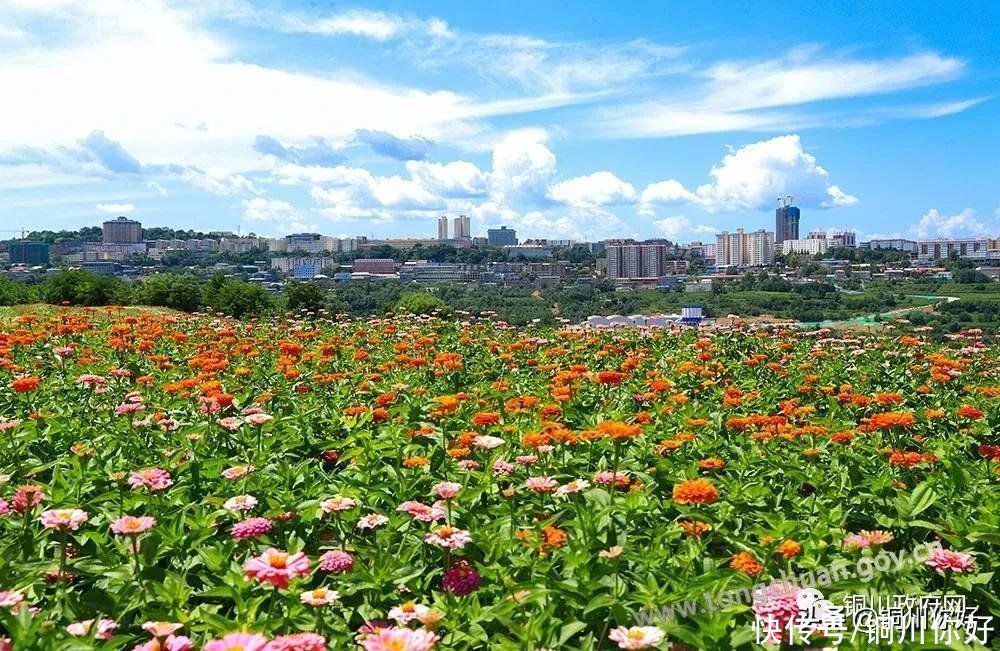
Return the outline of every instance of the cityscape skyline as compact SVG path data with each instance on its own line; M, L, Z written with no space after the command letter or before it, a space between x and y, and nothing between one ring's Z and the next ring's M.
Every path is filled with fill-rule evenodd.
M640 2L625 14L610 3L594 3L569 15L513 1L500 12L470 11L454 2L427 2L408 9L373 2L329 7L289 1L249 2L12 0L0 7L0 83L12 96L0 125L0 229L68 229L123 214L175 228L280 234L311 230L346 237L431 237L440 214L469 216L476 237L505 224L527 238L713 239L718 232L772 228L775 198L791 193L810 218L809 230L856 230L860 239L979 236L1000 232L1000 198L995 171L997 104L993 97L1000 48L984 25L994 24L1000 9L988 1L960 7L892 3L821 8L763 2L736 13L725 6L695 8ZM776 25L793 25L778 39L760 39Z

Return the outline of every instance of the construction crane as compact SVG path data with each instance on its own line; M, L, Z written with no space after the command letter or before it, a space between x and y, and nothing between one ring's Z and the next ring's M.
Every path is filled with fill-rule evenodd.
M18 230L6 229L0 229L0 233L16 233L20 235L20 239L26 239L28 231L23 228Z

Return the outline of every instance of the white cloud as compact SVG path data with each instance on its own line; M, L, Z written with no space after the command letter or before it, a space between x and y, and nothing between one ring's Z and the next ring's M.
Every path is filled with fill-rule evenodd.
M464 161L456 161L444 164L421 161L407 161L405 167L413 179L429 191L445 197L475 197L485 195L488 189L486 175L474 164Z
M609 205L626 204L636 202L637 194L632 184L623 181L609 171L599 171L586 176L577 177L551 185L548 195L552 200L571 206L583 208L598 207Z
M832 185L827 188L828 200L821 203L822 207L852 206L857 204L859 200L854 196L844 192L836 185Z
M697 187L692 193L676 180L661 181L650 185L643 192L643 211L647 214L656 204L688 203L712 212L764 209L772 205L778 196L793 194L800 206L818 207L851 206L858 202L857 198L828 183L829 172L817 164L816 158L803 149L798 135L786 135L753 143L730 151L709 173L713 181Z
M710 225L696 224L692 224L688 218L682 215L664 217L653 222L660 234L667 238L675 241L683 235L689 234L710 235L717 233L718 229Z
M130 203L118 203L116 204L98 204L96 208L99 212L111 215L129 215L135 211L135 206Z
M261 197L254 197L256 198L241 201L241 205L243 209L243 217L251 221L261 221L265 222L286 220L296 217L296 212L293 206L286 201Z
M945 215L935 208L927 211L916 224L909 229L911 236L922 239L936 237L985 236L991 234L991 226L977 219L975 210L967 208L956 214L950 215Z
M595 127L602 128L605 136L657 137L752 130L775 130L826 125L869 124L893 117L932 118L965 110L980 100L968 100L925 107L885 110L879 107L858 107L818 113L810 107L817 102L888 94L941 83L961 76L965 69L965 61L933 52L920 52L906 56L874 59L860 59L838 54L826 54L816 47L796 48L785 57L761 61L725 61L697 71L671 89L668 98L641 100L631 105L598 110Z
M537 130L519 130L507 134L494 148L492 158L492 171L489 176L494 201L519 201L534 202L546 196L549 182L556 169L556 156L544 143L548 135Z
M678 181L673 179L657 182L648 185L643 191L641 195L641 203L647 206L654 204L665 205L683 203L696 203L697 199L694 194L689 191Z
M322 17L285 16L277 24L278 28L290 32L300 32L333 36L350 35L383 41L413 33L439 38L449 37L453 35L446 21L436 18L425 20L379 11L352 9L333 15Z
M224 196L230 196L244 192L258 193L259 191L251 180L240 174L235 174L224 168L214 168L207 170L201 170L193 168L182 171L181 178L195 186L217 195Z

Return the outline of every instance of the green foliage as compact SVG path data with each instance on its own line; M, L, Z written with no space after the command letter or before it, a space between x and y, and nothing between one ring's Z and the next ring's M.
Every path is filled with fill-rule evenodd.
M272 311L275 307L274 302L265 289L257 285L234 279L228 279L220 274L215 274L208 282L204 288L202 295L203 303L215 311L224 313L238 318L245 316L258 316Z
M400 298L396 305L397 309L403 310L418 315L428 315L436 312L443 314L450 311L444 301L440 298L428 292L414 292L406 294Z
M283 291L288 309L294 311L305 310L311 312L316 312L325 307L327 292L323 287L316 283L295 281L290 281L284 286Z
M51 304L63 304L89 306L122 305L131 303L131 288L116 277L98 275L84 270L69 270L55 273L48 277L41 290L42 299Z
M39 292L36 287L23 283L11 281L5 277L0 276L0 305L7 306L31 303L36 302L39 298Z
M141 304L167 307L189 312L197 311L201 306L201 283L194 275L158 274L147 278L137 287L134 297L135 302Z

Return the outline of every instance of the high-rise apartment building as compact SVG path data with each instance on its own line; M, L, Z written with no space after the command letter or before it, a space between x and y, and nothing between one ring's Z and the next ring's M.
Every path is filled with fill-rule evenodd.
M669 257L673 252L673 245L660 243L654 244L638 244L622 244L610 245L606 246L607 260L607 278L612 279L658 278L665 275L686 272L686 262L673 260Z
M453 239L459 240L462 239L471 239L470 219L466 215L462 215L453 219L453 224L454 230L453 235Z
M122 216L114 220L105 221L102 225L103 237L103 242L111 244L130 244L142 242L142 230L141 223Z
M792 204L792 197L789 195L778 199L780 200L776 212L776 223L774 235L774 243L780 243L785 240L795 240L799 239L800 210Z
M773 234L763 229L748 233L742 229L738 229L733 233L724 230L716 236L716 249L715 254L717 267L765 266L773 264L775 244Z
M448 240L448 219L445 215L438 218L437 226L438 228L438 232L437 234L438 240Z

